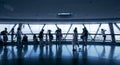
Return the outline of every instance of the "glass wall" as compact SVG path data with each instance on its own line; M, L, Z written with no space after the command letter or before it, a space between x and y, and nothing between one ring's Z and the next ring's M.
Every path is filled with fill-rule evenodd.
M109 24L105 23L107 24L22 24L22 32L23 34L27 34L28 36L29 41L32 41L33 37L33 34L37 34L37 36L42 28L44 29L44 33L45 34L49 31L47 30L51 30L52 34L54 34L54 39L56 38L55 36L55 32L57 28L58 27L62 29L63 37L63 39L70 40L72 40L73 36L73 31L76 26L79 34L79 38L78 36L79 41L81 41L80 35L81 37L82 30L84 26L86 27L89 33L88 40L89 41L95 40L95 42L102 42L103 38L101 34L101 29L105 29L106 31L107 36L106 37L106 42L110 42L112 41L111 37L110 33L111 35L110 31ZM0 31L3 31L5 27L9 30L7 31L10 32L10 30L14 27L12 26L16 26L14 28L15 32L17 32L17 29L19 24L15 25L16 24L0 24ZM120 40L120 34L119 36L120 32L120 29L118 28L120 25L119 23L117 23L118 27L117 28L115 24L113 24L113 25L115 36L116 42L119 42ZM11 39L10 34L9 36L9 42ZM14 40L16 40L16 37L14 37ZM44 35L44 39L45 39L45 35Z

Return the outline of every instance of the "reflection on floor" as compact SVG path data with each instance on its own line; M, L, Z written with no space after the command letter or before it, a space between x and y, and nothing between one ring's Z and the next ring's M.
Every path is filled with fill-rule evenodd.
M93 45L88 45L86 46L80 45L80 47L75 51L72 50L72 45L43 45L45 46L41 45L26 45L22 46L18 46L20 47L14 46L0 46L0 65L34 65L32 64L37 65L67 65L65 64L72 65L120 65L120 46L115 46Z

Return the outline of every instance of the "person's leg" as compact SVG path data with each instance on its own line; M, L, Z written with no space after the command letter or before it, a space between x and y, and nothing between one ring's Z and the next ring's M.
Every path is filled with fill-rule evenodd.
M76 42L79 49L79 42L77 38Z
M72 43L73 47L74 50L74 43Z
M62 37L60 37L60 45L62 41Z
M85 45L87 45L87 35L85 38Z
M11 35L11 42L13 42L13 35Z
M85 46L85 37L83 37L83 43Z
M104 36L104 43L106 40L106 36Z
M3 41L5 44L5 36L3 34Z
M75 44L74 40L72 44L73 44L73 49L71 50L76 51Z
M6 35L5 34L3 38L4 40L4 44L6 44L8 39Z
M41 45L41 38L39 38L39 42Z
M106 40L106 35L105 37L105 42Z
M105 42L106 36L103 36L103 42Z
M61 40L59 36L58 39L58 44L60 44Z

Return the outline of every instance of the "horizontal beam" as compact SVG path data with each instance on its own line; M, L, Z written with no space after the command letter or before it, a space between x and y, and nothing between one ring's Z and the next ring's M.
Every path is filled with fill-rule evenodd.
M67 18L53 19L18 19L4 18L0 18L0 24L10 24L21 23L25 24L23 23L28 24L33 23L31 24L38 23L36 24L40 23L45 24L50 23L54 24L52 23L56 24L55 23L57 24L60 23L64 23L62 24L67 23L71 23L69 24L74 23L114 23L112 22L116 23L114 22L119 23L120 22L120 18L104 18L90 19L71 19Z

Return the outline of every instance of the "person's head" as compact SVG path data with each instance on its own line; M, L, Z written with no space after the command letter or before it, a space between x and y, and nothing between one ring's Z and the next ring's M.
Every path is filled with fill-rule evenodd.
M16 29L19 30L20 30L20 28Z
M103 31L103 29L100 30Z
M4 29L7 30L7 28Z
M52 30L48 30L49 34L51 31Z
M77 30L77 27L75 27L75 30Z

